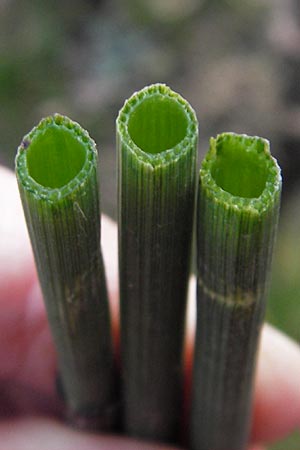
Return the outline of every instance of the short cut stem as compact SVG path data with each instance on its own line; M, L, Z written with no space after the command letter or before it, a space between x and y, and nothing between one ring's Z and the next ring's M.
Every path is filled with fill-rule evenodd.
M270 153L268 140L230 133L225 133L210 141L210 149L201 166L197 218L197 264L198 268L197 283L197 328L193 380L191 426L191 449L196 450L245 450L249 433L253 379L258 341L265 310L273 248L277 227L281 188L280 169Z
M194 211L198 125L195 113L186 101L164 85L157 84L145 88L131 97L120 111L117 121L117 136L119 175L119 249L121 316L121 356L123 376L123 418L125 431L132 435L154 439L172 441L176 439L181 409L182 369L182 352L187 284L190 265L190 252Z
M115 386L108 306L104 271L100 247L100 214L98 192L97 153L94 141L89 136L78 124L63 116L57 114L41 121L23 140L18 150L16 161L16 172L25 215L33 249L39 278L58 355L60 378L67 409L68 420L75 425L85 428L110 428L114 421Z

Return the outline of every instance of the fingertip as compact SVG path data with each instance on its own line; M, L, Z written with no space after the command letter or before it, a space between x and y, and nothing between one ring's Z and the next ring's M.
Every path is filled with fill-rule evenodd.
M183 428L187 429L188 425L187 421L188 421L190 407L192 386L192 377L193 365L194 347L196 320L196 279L193 275L189 280L187 308L185 328L186 329L184 347L184 377L185 381L184 386L184 402L183 409L184 407L183 421L184 419Z
M254 440L261 441L267 441L276 439L282 437L300 426L300 347L288 337L279 331L269 325L265 325L263 329L258 361L255 395L253 430L252 435Z
M18 191L16 179L12 171L0 166L0 208L1 212L0 229L0 306L1 310L0 319L1 338L0 343L0 377L7 375L15 364L16 354L20 355L19 348L19 342L20 330L23 326L25 309L24 299L27 295L36 278L34 263Z
M112 328L115 346L118 350L119 346L119 286L118 263L118 236L117 223L106 215L102 215L101 222L102 233L101 234L101 243L105 269L109 297L112 320Z
M26 449L34 450L43 448L43 450L98 450L102 449L113 450L175 450L175 448L165 445L146 443L126 437L85 433L68 427L52 419L39 418L19 419L21 420L9 421L3 422L0 426L0 433L1 437L0 446L0 450L12 449L17 450Z
M6 168L0 166L0 206L1 210L0 231L0 301L4 301L8 300L12 303L15 299L19 299L26 291L35 278L35 270L32 252L23 213L15 176L13 172Z
M112 219L105 215L102 215L101 222L102 232L102 236L101 240L103 256L109 292L112 296L116 297L118 294L118 247L117 224Z

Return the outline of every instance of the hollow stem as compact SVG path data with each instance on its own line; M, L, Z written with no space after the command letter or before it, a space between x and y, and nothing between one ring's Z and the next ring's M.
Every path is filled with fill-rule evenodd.
M202 164L200 175L197 219L197 263L198 267L197 284L197 328L193 378L191 428L191 449L196 450L243 450L246 446L250 423L253 378L258 340L263 319L268 288L273 247L277 226L281 187L280 169L270 153L268 141L257 137L225 133L210 141L210 149Z
M181 404L182 374L182 347L187 285L190 261L190 253L195 197L195 178L197 147L197 119L189 104L177 94L164 85L157 84L145 88L131 97L122 108L117 119L117 135L119 178L119 251L121 314L121 345L123 409L124 429L130 434L153 439L174 440L178 433L178 426Z
M65 117L56 114L41 121L23 140L18 150L16 161L16 171L20 193L36 263L39 278L58 355L60 379L66 404L68 420L75 425L85 428L110 428L115 420L115 386L108 306L104 271L100 247L100 214L98 193L97 154L95 144L86 132L76 123Z

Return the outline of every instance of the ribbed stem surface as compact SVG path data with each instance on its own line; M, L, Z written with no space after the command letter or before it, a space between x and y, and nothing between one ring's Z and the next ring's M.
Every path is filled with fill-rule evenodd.
M187 285L190 262L190 251L194 210L197 143L197 120L193 111L187 102L164 85L154 85L144 89L131 97L120 111L117 121L117 129L119 176L119 252L121 308L121 353L123 377L123 418L125 430L130 434L153 439L174 440L177 434L181 403L182 375L182 347Z
M83 427L109 427L113 421L114 381L109 315L105 279L100 246L100 217L97 172L97 153L94 142L80 126L63 116L56 115L45 119L24 138L18 150L16 161L16 170L20 193L36 262L39 278L58 355L60 376L69 418L73 423Z
M257 137L225 133L211 140L210 149L201 166L197 218L197 263L198 267L197 286L197 329L193 381L191 428L191 448L195 450L240 450L245 449L249 432L253 378L258 340L265 309L273 247L277 226L281 186L280 169L270 154L268 141Z

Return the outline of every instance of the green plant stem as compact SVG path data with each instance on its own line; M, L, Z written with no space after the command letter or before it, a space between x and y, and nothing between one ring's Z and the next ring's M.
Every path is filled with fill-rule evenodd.
M189 104L166 86L157 84L146 88L135 94L126 102L117 119L117 136L119 175L119 251L121 314L121 345L123 409L124 428L128 434L154 439L174 440L177 435L181 403L182 375L182 352L187 284L190 265L190 253L195 197L195 178L197 147L197 119Z
M197 326L192 395L191 434L191 448L195 450L245 450L249 433L253 379L259 334L263 320L270 273L273 246L277 227L281 187L280 169L270 153L268 141L257 137L225 133L211 140L210 149L201 166L197 218L197 263L198 267L197 284Z
M115 419L115 385L109 315L104 271L100 247L100 214L98 193L97 154L95 144L86 132L76 123L65 117L56 114L41 121L23 140L18 150L16 161L16 171L20 193L36 263L39 278L58 355L60 377L67 410L67 419L74 425L85 428L111 428Z

